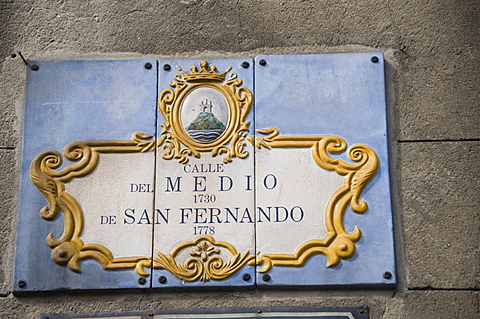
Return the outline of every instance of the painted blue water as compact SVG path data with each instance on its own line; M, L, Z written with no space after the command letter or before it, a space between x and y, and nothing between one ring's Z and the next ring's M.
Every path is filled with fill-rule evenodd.
M201 143L207 143L212 142L219 138L222 134L224 131L224 129L215 129L211 130L193 130L187 131L188 135L194 140Z

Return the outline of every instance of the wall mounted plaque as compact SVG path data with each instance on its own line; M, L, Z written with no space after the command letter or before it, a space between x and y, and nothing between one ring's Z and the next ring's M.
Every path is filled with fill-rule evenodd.
M154 287L223 286L253 286L255 282L255 236L254 149L246 138L254 129L253 78L253 67L244 68L240 65L246 60L217 60L211 61L184 60L180 61L160 61L160 65L171 65L176 67L166 72L162 66L159 78L159 95L158 138L156 181L156 207L165 210L169 209L170 220L155 226L153 267ZM247 60L252 66L254 60Z
M88 318L107 319L167 319L208 318L212 319L231 318L290 318L294 319L299 318L345 319L369 319L368 307L364 306L352 306L348 307L270 307L248 308L234 308L200 309L179 310L167 311L154 311L119 313L93 314L43 314L41 319L84 319Z
M389 284L395 281L389 176L386 118L384 64L383 54L365 54L339 54L288 56L261 56L256 58L255 87L255 121L257 150L255 154L257 183L256 204L259 208L256 229L257 254L265 267L257 270L257 282L258 286L373 284ZM272 179L266 176L276 176L274 185ZM262 59L266 65L259 65Z
M96 289L133 288L147 286L135 270L137 263L150 258L152 247L152 225L148 223L149 214L153 211L153 193L145 191L145 185L153 185L155 157L153 152L142 152L138 132L155 135L156 93L156 60L131 60L127 61L38 61L39 70L28 69L27 76L21 180L16 252L14 289L22 291L70 289ZM146 210L135 212L136 223L131 223L125 212L138 207ZM146 63L153 66L149 69L144 67Z
M109 61L37 61L38 70L28 70L27 79L21 186L14 291L73 289L164 288L225 286L376 285L395 285L395 276L389 178L383 54L377 53L286 56L261 56L253 60L181 60L159 61L149 60Z

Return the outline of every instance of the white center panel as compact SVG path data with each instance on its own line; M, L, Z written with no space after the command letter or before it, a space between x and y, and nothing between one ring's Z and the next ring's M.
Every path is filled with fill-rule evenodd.
M302 243L314 239L323 239L328 231L325 225L327 206L332 196L343 184L343 177L334 172L325 170L318 166L313 158L311 149L307 148L271 149L262 148L256 151L256 195L257 215L256 219L257 239L257 249L261 255L268 254L293 254Z

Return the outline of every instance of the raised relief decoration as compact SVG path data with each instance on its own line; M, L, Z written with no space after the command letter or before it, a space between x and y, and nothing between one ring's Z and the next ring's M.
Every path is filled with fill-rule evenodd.
M253 95L249 90L241 86L242 82L229 68L224 73L218 73L215 67L202 60L199 70L193 65L188 74L178 67L180 74L175 75L170 88L160 92L158 106L165 121L157 140L152 140L153 135L136 132L132 136L132 140L120 141L81 141L68 144L63 151L63 157L77 163L58 169L62 164L62 156L54 151L46 151L38 155L31 164L30 175L32 181L50 203L39 212L44 220L52 220L61 211L64 219L64 230L62 236L56 237L50 234L45 241L52 249L52 258L57 264L66 265L73 271L80 272L79 261L86 259L95 259L105 270L134 269L139 275L148 276L145 268L165 269L184 281L224 280L246 265L257 266L260 273L269 271L273 267L302 267L311 256L320 254L326 256L326 267L336 266L342 259L350 258L355 252L355 243L362 235L357 227L349 233L343 225L343 216L347 206L357 213L364 213L368 206L361 198L362 191L378 170L378 160L374 150L367 146L360 144L347 148L347 142L340 137L328 135L283 135L274 127L256 129L259 135L249 135L250 122L245 119L252 107ZM215 157L220 156L224 164L245 159L253 154L247 150L247 143L258 149L308 149L314 161L321 169L334 172L343 177L343 184L331 195L326 207L318 207L318 216L324 215L325 235L300 242L294 250L283 253L263 251L257 255L252 251L239 251L227 241L218 241L207 229L193 240L181 243L168 253L157 253L158 256L114 257L108 247L97 243L85 243L81 238L84 226L84 214L81 203L65 190L65 185L75 178L85 178L95 170L102 154L139 153L161 149L160 154L163 160L176 160L178 166L189 163L190 158ZM301 207L291 211L293 220L303 218L304 213ZM352 164L331 156L346 151ZM226 250L232 259L223 260L219 254L221 250ZM189 257L180 262L176 259L184 250ZM257 214L265 213L266 208L256 207ZM251 211L253 221L255 212ZM165 219L165 213L159 216Z
M394 284L395 280L390 210L386 124L379 116L385 116L383 76L383 59L372 59L370 54L274 56L258 57L254 68L242 60L190 61L160 61L171 64L157 71L153 60L107 61L46 61L27 75L26 126L23 159L14 290L21 291L69 289L93 289L232 286L274 286ZM47 276L37 276L38 267L49 270ZM118 97L107 98L104 92L119 92ZM35 220L37 211L46 222ZM117 63L121 68L112 68L110 63ZM26 262L33 258L39 266ZM65 75L72 68L74 76ZM381 253L386 258L374 260Z
M351 232L346 231L343 225L343 218L345 210L348 206L356 213L364 213L368 206L366 202L360 199L360 195L367 184L372 178L378 169L378 160L374 151L366 145L355 145L348 150L348 158L356 164L349 164L342 160L333 158L330 154L338 154L347 151L347 145L343 139L337 136L322 135L314 136L280 135L277 129L273 128L256 130L262 134L266 134L266 137L256 137L255 146L259 148L264 147L268 149L277 148L304 148L311 149L311 155L318 166L325 170L332 171L343 177L343 184L331 196L325 209L325 223L327 231L325 236L321 238L314 238L301 243L296 250L289 254L280 254L266 253L259 256L256 263L265 264L265 268L258 270L260 272L267 272L272 266L295 267L302 267L311 256L317 254L325 255L327 259L327 267L335 266L343 259L351 257L355 251L354 242L360 239L361 233L357 227ZM303 216L303 210L299 207L302 213L298 216ZM292 209L291 218L295 218ZM253 142L253 137L248 139Z
M196 66L192 66L188 75L179 67L180 75L176 75L171 85L174 89L167 89L161 92L159 99L159 108L167 124L162 124L161 137L156 144L168 150L161 156L165 159L177 158L180 163L188 163L188 156L200 157L201 152L209 152L212 157L224 153L224 163L231 162L233 157L244 158L249 155L244 149L245 144L244 140L249 130L249 121L244 121L252 106L252 93L247 89L240 86L242 82L235 73L231 73L226 81L225 77L231 68L220 74L216 72L216 66L209 67L206 61L201 61L199 72Z

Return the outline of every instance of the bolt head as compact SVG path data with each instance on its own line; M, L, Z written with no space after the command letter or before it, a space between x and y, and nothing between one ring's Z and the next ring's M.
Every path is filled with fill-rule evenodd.
M141 285L142 285L146 284L147 280L145 278L141 277L138 279L138 283Z
M30 66L31 70L35 71L39 70L39 66L35 64L33 64Z
M269 274L264 274L262 277L262 279L266 282L270 281L271 278Z
M152 68L152 64L148 62L144 64L144 68L147 69L151 69Z
M249 62L245 61L241 64L242 67L246 69L250 66Z
M243 273L242 279L245 281L249 281L251 278L250 274L246 273L244 275Z
M26 281L22 280L19 280L17 284L19 288L23 288L22 289L26 287Z
M164 276L160 276L158 280L160 284L165 284L167 282L167 278Z
M379 58L377 56L373 56L371 59L371 62L375 63L379 62Z
M169 64L165 64L163 67L164 70L166 71L170 71L171 70L171 66Z
M259 62L259 63L261 66L265 66L267 63L265 59L261 59Z
M383 276L385 279L389 279L392 278L392 273L388 271L384 272Z

